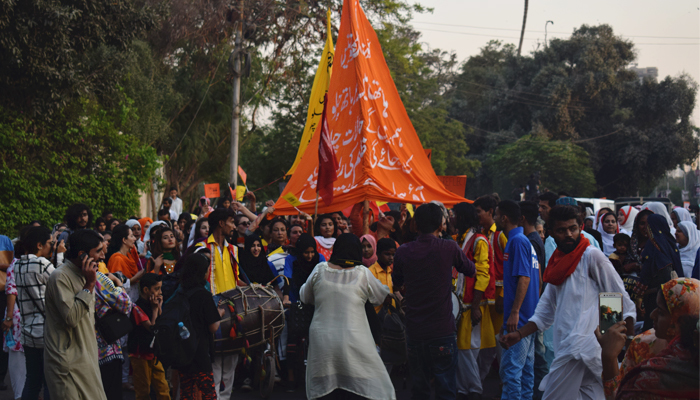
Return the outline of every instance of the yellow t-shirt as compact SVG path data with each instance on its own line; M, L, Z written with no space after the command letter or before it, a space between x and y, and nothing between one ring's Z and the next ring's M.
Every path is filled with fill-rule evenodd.
M388 266L386 270L381 267L378 262L375 262L369 269L373 276L379 280L384 285L388 286L390 293L393 293L393 287L392 278L391 274L393 270L393 266ZM378 305L380 306L375 306L375 310L378 314L381 309L382 309L383 305ZM392 303L395 307L394 301Z
M227 241L225 239L222 247L217 242L211 234L206 242L206 246L211 245L212 249L212 255L214 262L214 270L210 272L210 283L212 294L217 294L234 289L237 285L237 281L235 277L239 275L238 264L238 247L233 245L235 261L235 267L232 263ZM205 243L201 242L196 245L200 247L204 247Z

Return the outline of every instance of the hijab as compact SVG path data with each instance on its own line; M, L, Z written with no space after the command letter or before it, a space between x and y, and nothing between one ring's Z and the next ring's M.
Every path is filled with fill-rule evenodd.
M292 284L296 291L297 292L306 281L315 267L320 261L320 257L317 248L317 243L312 236L307 233L302 233L297 240L296 245L297 258L293 261ZM303 253L309 248L314 248L315 254L311 261L306 261L303 256Z
M365 258L363 253L362 264L369 268L377 261L377 243L376 239L373 235L367 234L360 238L361 244L366 239L372 247L373 251L373 255L369 258Z
M268 263L267 256L262 246L262 241L258 235L253 234L253 235L246 236L244 250L239 253L240 262L240 266L244 271L251 283L267 284L275 279L271 269ZM252 249L255 242L260 243L261 251L257 257L253 256Z
M641 264L642 257L641 256L642 251L639 248L639 237L640 233L638 228L639 220L645 216L653 215L653 212L649 210L643 210L638 212L634 220L634 223L632 233L630 236L631 239L630 244L630 249L628 249L628 254L630 257L629 262L633 262L639 264Z
M151 224L153 223L153 220L150 218L146 217L138 220L139 224L140 224L142 229L141 234L141 240L144 241L144 237L146 232L145 225L146 227L146 223Z
M619 225L616 232L612 234L607 233L604 229L604 220L609 214L615 218L616 218L614 214L610 212L607 212L600 217L597 226L597 230L601 235L603 247L603 251L605 255L609 257L615 250L614 243L614 237L616 233L619 233ZM617 224L617 218L616 221Z
M152 223L144 236L143 242L147 243L150 241L151 235L151 231L156 227L160 225L167 225L167 221L159 220Z
M623 206L620 210L623 216L621 223L619 220L619 228L620 232L625 233L631 236L632 230L633 232L634 222L636 217L639 212L635 207L629 206Z
M700 233L695 224L689 221L679 222L678 227L688 239L688 244L679 250L683 271L685 277L690 277L694 266L697 253L700 246Z
M362 265L362 246L359 238L353 234L349 233L345 233L340 235L336 240L333 253L331 257L330 262L344 268L349 268L358 265Z
M679 221L679 222L688 221L692 222L692 219L690 214L688 210L682 207L677 207L671 212L675 213Z
M648 202L643 205L641 209L647 209L658 215L663 216L667 222L669 226L671 235L675 234L675 228L673 227L673 223L671 219L667 207L663 203L659 202Z
M680 276L684 275L677 244L675 238L670 232L667 222L663 216L654 214L648 216L648 220L649 239L644 248L641 255L643 262L641 273L642 282L650 282L652 277L659 271L669 266Z

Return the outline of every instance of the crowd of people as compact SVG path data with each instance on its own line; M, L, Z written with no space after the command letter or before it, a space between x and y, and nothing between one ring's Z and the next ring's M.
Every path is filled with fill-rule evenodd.
M9 371L14 398L122 399L124 390L133 390L137 399L230 399L235 385L248 390L253 386L255 349L229 353L215 351L215 338L222 338L220 323L227 307L220 294L251 284L274 288L286 312L288 325L275 343L281 369L274 380L291 393L303 386L308 399L396 399L394 383L398 374L410 377L412 399L481 399L488 373L495 368L502 384L502 399L654 399L699 398L698 344L700 221L684 208L669 209L660 203L591 210L578 204L574 198L546 192L529 201L502 200L492 194L448 208L437 201L383 212L357 205L346 215L340 211L327 214L279 216L270 201L258 212L255 196L250 193L245 204L223 197L214 208L204 196L189 213L173 187L154 220L148 217L115 218L107 209L97 218L85 203L69 206L62 222L52 226L36 220L21 229L15 239L0 235L0 268L6 276L2 299L4 342L0 370ZM186 304L186 325L178 324L181 339L197 338L185 362L167 362L161 328L170 318L174 305ZM622 320L603 333L599 331L599 294L605 291L622 294ZM119 333L126 319L131 327L126 335Z

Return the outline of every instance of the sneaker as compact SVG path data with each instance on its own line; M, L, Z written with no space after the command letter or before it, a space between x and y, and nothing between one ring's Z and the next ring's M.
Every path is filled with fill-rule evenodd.
M245 378L245 379L241 387L241 390L244 392L248 392L252 390L252 380L249 378Z

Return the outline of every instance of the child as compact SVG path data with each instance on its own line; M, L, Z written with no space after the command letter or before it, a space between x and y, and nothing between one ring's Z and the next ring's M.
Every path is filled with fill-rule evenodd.
M128 337L128 347L133 374L135 396L136 400L150 400L151 384L155 389L157 400L170 400L169 386L166 380L162 363L157 362L150 346L154 338L152 329L162 310L163 297L161 292L162 286L161 275L150 273L144 273L139 283L139 297L134 308L133 317L137 325Z
M622 233L614 234L613 241L613 245L616 250L608 257L617 272L623 277L633 273L635 265L627 263L626 262L628 251L630 247L630 237L626 234Z
M373 275L381 282L388 287L391 293L393 293L393 285L391 276L393 269L394 256L396 252L396 242L390 238L382 238L377 243L376 250L377 261L369 268ZM375 306L375 310L378 314L384 305Z

